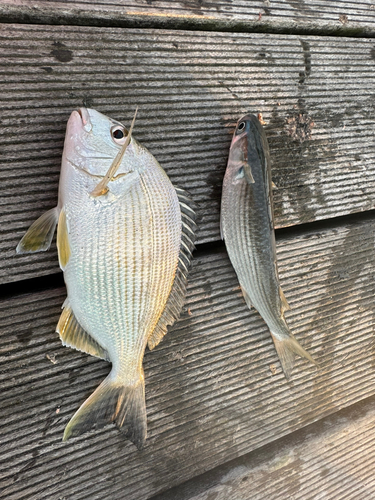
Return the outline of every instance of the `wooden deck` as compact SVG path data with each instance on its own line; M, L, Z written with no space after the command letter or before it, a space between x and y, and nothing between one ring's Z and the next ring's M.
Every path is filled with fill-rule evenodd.
M375 247L375 5L368 1L281 1L209 0L166 1L141 0L65 1L0 0L0 497L9 500L321 500L375 499L374 463L375 459ZM62 346L55 329L65 292L54 246L50 252L25 256L15 255L15 246L31 222L55 204L66 121L73 109L85 104L128 124L137 105L139 109L134 135L149 148L177 185L190 191L197 204L200 228L186 302L181 318L155 350L144 355L149 438L143 451L138 450L111 426L62 443L63 428L78 407L108 373L110 364ZM262 112L271 151L277 245L281 284L292 310L285 314L292 331L319 363L319 370L299 359L289 382L284 378L267 327L257 312L247 309L219 234L219 207L222 184L234 122L247 112Z

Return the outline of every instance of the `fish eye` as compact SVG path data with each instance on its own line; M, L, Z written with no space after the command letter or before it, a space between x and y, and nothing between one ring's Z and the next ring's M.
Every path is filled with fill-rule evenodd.
M113 132L113 137L116 139L122 139L124 136L124 134L122 130L118 129Z
M240 122L237 128L238 133L239 132L242 132L245 128L246 127L246 123L243 121L241 122Z
M116 126L111 129L111 135L115 143L120 144L120 145L123 144L125 139L127 135L127 131L122 127L120 126Z

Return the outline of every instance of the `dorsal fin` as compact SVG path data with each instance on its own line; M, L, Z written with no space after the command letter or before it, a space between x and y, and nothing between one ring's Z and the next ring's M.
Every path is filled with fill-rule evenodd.
M64 307L57 325L56 331L60 336L63 345L74 348L100 358L110 361L107 351L99 344L81 327L69 305L67 299L64 303Z
M186 292L187 277L194 248L195 234L197 229L195 212L193 208L193 203L186 192L180 188L175 188L181 208L181 223L182 229L179 259L174 281L167 301L164 309L153 331L148 338L148 347L151 350L160 343L167 331L168 326L171 326L179 318L181 310L183 306Z

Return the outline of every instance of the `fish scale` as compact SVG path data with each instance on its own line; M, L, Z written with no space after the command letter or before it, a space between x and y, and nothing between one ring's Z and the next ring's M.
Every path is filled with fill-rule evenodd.
M139 449L143 446L147 433L144 377L142 365L146 343L151 350L161 341L170 325L179 317L186 291L187 273L194 247L196 225L191 200L183 190L174 187L163 170L152 155L131 136L135 116L129 132L119 123L93 110L82 108L73 112L68 122L61 169L58 205L39 218L30 228L17 247L19 253L48 250L58 220L57 243L60 265L63 271L68 293L57 328L63 344L113 362L108 376L90 397L84 402L69 422L64 433L64 440L79 435L95 426L99 428L113 421Z
M238 121L233 137L229 153L228 163L224 178L221 208L221 232L226 245L229 257L238 277L248 307L254 306L261 315L269 327L285 376L289 379L294 363L295 353L315 363L311 356L302 347L290 332L284 317L284 311L289 308L279 283L273 222L272 190L269 149L265 133L258 120L254 115L247 115Z
M259 289L261 293L258 298L259 311L262 315L266 314L271 318L281 307L281 303L278 291L278 284L276 274L273 270L274 266L272 252L267 250L267 246L257 249L257 241L266 241L269 236L267 228L268 221L263 214L263 218L254 208L249 184L243 182L240 194L237 200L235 221L238 222L238 226L234 226L229 230L228 239L235 238L240 239L241 256L235 250L232 257L238 267L240 267L244 277L244 283L248 284L253 283L255 284L254 288ZM246 288L251 300L253 287ZM264 205L267 199L264 197ZM267 270L263 271L265 265ZM249 265L242 265L246 262Z
M70 213L84 212L82 218L74 219L77 226L70 222L70 245L76 257L71 259L65 268L65 277L68 287L68 294L73 311L78 321L109 353L112 360L113 352L118 352L120 359L130 351L137 363L133 371L137 371L140 352L144 350L148 335L157 321L161 313L160 305L166 301L177 265L179 249L181 223L173 224L177 228L171 236L167 223L162 218L154 228L152 222L152 214L159 210L163 212L167 209L173 194L177 205L177 196L171 191L162 190L155 206L155 201L148 198L147 193L141 183L132 187L119 210L119 206L104 206L97 216L98 221L92 221L92 210L87 210L84 191L76 191L74 200L66 203L66 208L68 223ZM108 255L118 255L115 260L124 261L124 266L108 266ZM151 190L160 184L160 179L146 177L145 181ZM153 244L145 245L136 233L136 228L140 229ZM130 364L128 359L124 364L126 368L126 375L132 380L137 376L129 371ZM146 267L143 262L164 262L162 271L153 264ZM104 282L107 288L105 295L108 303L102 304ZM94 253L98 254L88 259L83 258ZM116 236L121 227L121 238ZM120 335L122 331L126 331L126 336ZM147 210L138 209L147 206ZM86 265L82 269L82 260ZM143 251L144 260L140 259Z

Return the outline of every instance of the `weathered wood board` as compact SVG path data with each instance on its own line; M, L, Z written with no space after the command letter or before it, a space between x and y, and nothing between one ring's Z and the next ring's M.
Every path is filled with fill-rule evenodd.
M175 184L190 191L198 205L200 231L198 243L218 240L220 195L233 124L245 111L262 112L271 149L273 178L278 188L274 193L276 228L375 209L375 127L374 123L375 45L373 41L344 38L129 29L45 26L0 25L0 179L2 190L0 201L0 282L5 283L57 272L57 260L54 252L23 256L15 256L15 247L29 225L42 213L56 204L58 181L65 126L69 113L78 106L91 106L129 124L136 104L140 108L134 135L154 153Z
M278 500L283 499L294 500L333 499L344 498L348 500L371 499L375 497L375 481L373 477L373 466L375 459L375 397L326 418L321 421L263 448L229 463L164 494L158 495L151 500Z
M54 330L65 294L63 289L50 289L36 293L11 297L0 302L1 341L0 354L0 473L2 493L7 500L68 498L72 500L125 498L129 500L144 499L249 452L375 393L374 350L374 283L375 255L373 249L375 221L368 221L325 230L304 232L277 241L281 284L293 310L286 314L292 331L320 364L319 370L302 360L298 360L290 383L283 377L267 328L257 313L248 310L240 293L235 275L223 248L207 253L198 253L191 276L186 307L181 319L158 347L145 355L146 391L149 433L146 448L140 453L115 430L110 427L65 443L61 441L64 426L77 408L109 371L108 364L62 346Z
M362 0L358 1L338 0L331 2L320 0L247 0L104 0L99 3L82 0L51 1L43 0L1 0L0 7L0 19L21 22L44 22L54 24L87 24L100 23L101 25L179 27L187 28L199 26L203 29L219 30L221 29L267 31L292 31L322 33L347 34L353 36L375 36L375 9L372 0Z
M375 209L374 126L375 40L346 38L340 35L375 37L375 7L370 0L327 2L323 0L286 1L209 0L197 1L120 0L86 1L0 0L0 23L0 36L0 280L2 297L0 307L0 496L12 500L113 500L142 500L158 495L155 500L199 500L360 499L375 497L375 482L372 478L375 378L374 320L375 218L370 214L344 221L336 217ZM54 331L65 295L54 249L42 255L15 256L16 243L33 220L55 204L66 120L73 109L84 104L129 124L136 104L140 107L134 135L155 154L175 184L189 190L197 203L201 228L184 314L161 345L144 356L149 435L146 447L141 453L111 426L62 444L62 432L70 417L110 370L107 363L63 347ZM202 243L219 241L219 210L221 189L233 124L247 111L262 112L271 150L275 196L275 223L277 228L296 227L279 233L277 245L282 286L293 310L286 314L292 331L320 364L319 370L299 359L290 382L284 379L268 330L257 312L247 310L224 246L201 247ZM31 294L21 294L25 278L51 277L26 283ZM297 228L300 224L331 219L326 225Z

